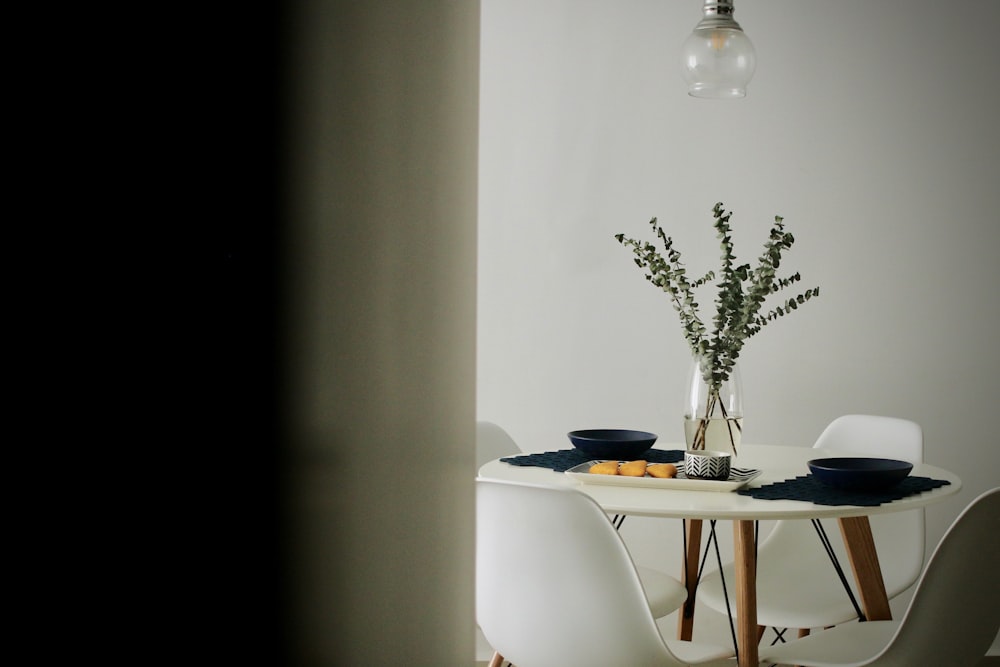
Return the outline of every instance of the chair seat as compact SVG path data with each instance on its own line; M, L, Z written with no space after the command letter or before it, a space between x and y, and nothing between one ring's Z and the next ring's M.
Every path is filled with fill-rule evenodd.
M794 567L777 572L767 569L768 559L758 562L757 583L757 618L760 625L779 628L819 628L848 621L856 617L856 613L843 587L831 567L825 577L820 577L814 572L795 573ZM698 602L720 613L726 614L726 597L723 590L721 578L714 573L701 579L698 589ZM737 614L734 595L735 585L735 571L732 565L727 565L723 568L729 599L729 606L735 619ZM794 565L784 561L781 565Z
M782 531L781 540L765 539L759 550L757 562L757 618L760 625L778 628L823 628L857 619L857 612L811 524L807 521L787 522L777 528ZM900 536L893 540L893 531L903 534L910 532L923 542L923 509L911 512L871 518L871 524L879 539L876 545L883 563L883 576L888 598L892 599L911 586L919 574L919 564L924 558L902 556L892 548L907 544ZM716 570L705 574L698 586L698 602L722 614L726 614L727 607L721 578ZM824 525L857 600L856 586L836 523L824 521ZM723 569L731 610L736 615L734 594L735 578L733 563L727 563Z
M886 621L860 622L847 623L830 629L817 631L806 637L795 639L786 643L760 649L760 660L785 664L792 660L803 667L856 667L867 664L888 645L900 624L898 620ZM803 650L808 651L807 655L817 655L823 658L803 660Z
M684 585L676 579L662 572L637 565L636 569L645 592L649 606L654 618L658 619L668 615L681 607L687 599L687 591Z
M737 667L732 659L734 655L733 648L675 639L666 639L666 643L673 654L686 665L698 665L702 667Z

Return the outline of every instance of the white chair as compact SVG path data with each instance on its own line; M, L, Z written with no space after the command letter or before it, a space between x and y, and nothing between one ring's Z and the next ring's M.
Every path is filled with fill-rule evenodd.
M835 520L823 520L822 525L844 574L844 581L840 578L812 522L804 521L777 521L771 531L758 547L757 594L757 614L761 633L765 627L799 629L799 635L807 634L809 629L828 627L857 618L860 605L840 531ZM850 455L899 459L917 463L923 461L923 440L921 426L911 421L883 416L845 415L832 421L815 442L816 457ZM870 522L888 597L893 598L907 589L917 580L924 562L925 540L924 509L871 517ZM697 602L723 614L735 611L735 605L727 602L719 571L705 574L698 586ZM723 567L726 587L731 593L735 578L731 563ZM845 580L850 587L851 595L845 588Z
M489 421L479 420L476 425L476 461L477 471L486 463L501 457L514 456L522 453L515 441L502 427L495 423ZM499 667L503 662L503 658L498 652L494 651L490 662L490 667ZM480 644L481 628L477 626L477 644Z
M672 666L698 664L726 664L733 651L729 648L662 639L640 578L626 546L602 509L588 496L575 489L477 479L476 604L477 620L489 643L518 667L607 667L614 665L634 667ZM681 590L675 610L686 597Z
M639 565L638 569L651 611L655 618L661 618L675 611L686 600L686 591L679 581L664 573ZM492 460L503 457L521 454L521 450L508 432L496 423L480 420L477 424L476 438L477 468ZM500 665L503 657L495 652L490 665Z
M476 425L476 450L477 470L489 461L504 457L518 455L522 453L515 441L501 426L489 421L478 421Z
M677 579L659 571L642 566L637 566L650 606L655 618L660 618L673 612L686 600L686 592ZM477 421L477 467L498 458L517 455L522 453L515 441L501 426L489 421Z
M806 667L860 667L867 665L882 667L910 667L914 665L946 665L950 667L971 667L980 663L1000 629L1000 534L1000 491L999 487L981 494L957 518L934 551L901 620L849 623L781 645L761 649L762 660Z

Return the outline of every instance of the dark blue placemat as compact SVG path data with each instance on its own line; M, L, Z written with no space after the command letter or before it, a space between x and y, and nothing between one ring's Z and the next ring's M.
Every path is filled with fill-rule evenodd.
M595 459L591 456L575 449L560 450L535 453L501 458L500 460L512 465L549 468L558 472L563 472L575 466ZM651 463L676 463L683 460L684 452L680 450L665 450L651 449L643 455L643 459Z
M877 491L852 491L837 489L824 484L811 475L805 475L755 488L740 489L737 493L760 499L781 500L800 500L822 505L841 505L876 506L950 484L949 481L917 476L908 476L889 489Z

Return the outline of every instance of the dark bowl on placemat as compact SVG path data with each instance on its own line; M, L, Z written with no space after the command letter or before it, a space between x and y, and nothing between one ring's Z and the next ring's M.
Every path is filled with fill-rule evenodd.
M840 489L856 491L870 491L887 489L895 485L908 476L913 467L912 463L899 460L875 458L840 457L816 459L808 461L808 467L815 478L828 486Z
M652 433L642 431L622 429L588 429L568 432L569 439L577 449L597 459L632 460L638 459L652 447L658 436Z

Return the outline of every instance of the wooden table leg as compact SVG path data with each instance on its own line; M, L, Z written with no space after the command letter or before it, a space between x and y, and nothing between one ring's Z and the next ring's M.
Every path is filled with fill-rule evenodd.
M757 622L755 527L755 522L751 520L734 521L734 548L737 625L738 667L758 667L759 660Z
M867 620L891 620L891 612L868 518L862 515L861 517L839 518L840 528L858 589L862 609Z
M702 529L702 519L688 519L685 523L687 551L684 555L681 578L687 589L688 596L678 615L678 639L690 641L692 639L697 585L697 575L699 567Z

